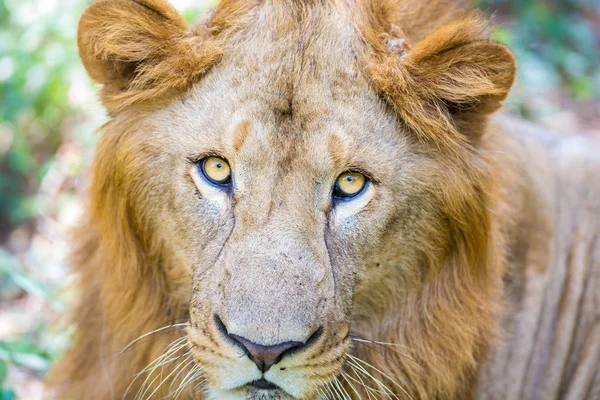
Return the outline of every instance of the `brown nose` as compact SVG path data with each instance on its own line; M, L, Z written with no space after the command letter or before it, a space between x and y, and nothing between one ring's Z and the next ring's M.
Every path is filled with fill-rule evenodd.
M272 366L280 361L284 355L294 349L299 349L304 346L305 343L290 341L270 346L266 346L254 343L238 335L232 334L228 336L235 341L245 349L246 349L248 357L256 364L260 371L264 373Z

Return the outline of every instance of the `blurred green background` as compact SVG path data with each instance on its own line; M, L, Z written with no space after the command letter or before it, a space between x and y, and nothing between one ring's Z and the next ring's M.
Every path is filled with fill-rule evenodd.
M75 41L77 20L89 0L0 0L0 400L43 398L43 377L52 361L61 354L67 343L71 330L64 321L65 305L69 303L69 277L66 267L69 228L76 224L82 210L82 196L86 183L86 174L97 138L95 130L106 118L96 99L96 87L89 81L78 59ZM600 0L482 0L477 4L501 25L494 30L494 38L511 46L518 60L518 80L506 106L508 111L565 133L577 130L600 134ZM212 0L180 0L172 2L191 22L211 4Z

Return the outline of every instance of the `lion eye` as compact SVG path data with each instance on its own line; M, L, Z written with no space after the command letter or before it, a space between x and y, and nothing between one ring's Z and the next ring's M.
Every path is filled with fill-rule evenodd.
M199 166L204 177L210 182L217 185L228 185L231 180L231 169L227 161L222 158L214 156L210 156L199 161Z
M341 174L337 179L334 188L333 193L334 197L340 198L344 199L351 198L361 193L365 186L366 186L367 180L363 174L356 172L349 171Z

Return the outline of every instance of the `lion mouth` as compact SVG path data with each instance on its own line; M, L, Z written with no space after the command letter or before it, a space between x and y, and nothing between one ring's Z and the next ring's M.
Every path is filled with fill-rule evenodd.
M249 382L249 386L259 389L266 390L275 390L280 389L281 391L281 388L275 384L269 381L264 378L262 378L254 381L250 383Z
M220 391L209 398L216 400L221 398L245 400L249 399L264 400L297 400L298 398L290 394L280 387L263 378L252 382L251 382L237 389Z
M247 392L250 396L250 398L259 399L296 400L297 398L289 393L284 389L278 385L263 377L257 380L250 382L241 389Z

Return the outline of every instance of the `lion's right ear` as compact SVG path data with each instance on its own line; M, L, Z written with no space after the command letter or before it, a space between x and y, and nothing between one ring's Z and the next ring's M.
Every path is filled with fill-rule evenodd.
M181 16L170 4L162 0L98 0L87 8L80 19L78 31L78 44L80 56L87 71L92 79L104 85L102 99L109 112L116 112L132 104L153 99L161 98L186 88L220 59L221 53L219 47L209 33L201 28L191 31Z

